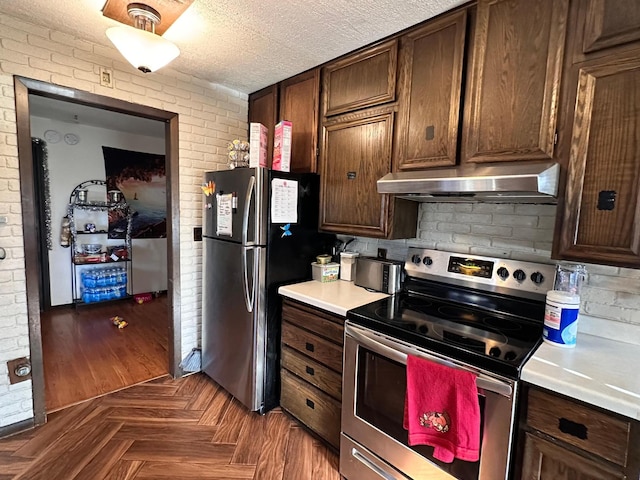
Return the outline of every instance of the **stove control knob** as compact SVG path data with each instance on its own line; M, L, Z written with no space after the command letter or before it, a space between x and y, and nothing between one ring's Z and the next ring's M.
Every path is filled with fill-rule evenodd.
M421 259L419 255L418 256L417 254L412 256L412 262L417 265L419 265L421 263Z
M504 267L499 267L496 273L502 280L506 280L509 276L510 275L508 270Z
M514 271L513 275L516 280L521 283L523 281L526 279L526 275L524 271L520 269Z
M545 278L542 273L538 272L534 272L530 277L534 284L539 285L543 283L545 279Z
M432 258L427 256L423 259L423 263L425 266L429 266L433 264L433 262Z
M513 351L507 351L505 354L504 359L508 361L512 361L516 359L517 356L515 352Z
M491 349L490 347L489 354L490 356L499 358L501 354L501 352L500 348L496 347L492 347Z

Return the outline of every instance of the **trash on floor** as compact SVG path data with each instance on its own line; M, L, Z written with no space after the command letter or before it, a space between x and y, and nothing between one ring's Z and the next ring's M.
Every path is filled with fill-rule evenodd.
M128 324L122 317L118 316L115 316L110 318L111 322L120 329L121 329L125 328Z
M141 304L146 303L151 301L153 297L151 293L140 293L138 294L134 294L134 300L137 304Z

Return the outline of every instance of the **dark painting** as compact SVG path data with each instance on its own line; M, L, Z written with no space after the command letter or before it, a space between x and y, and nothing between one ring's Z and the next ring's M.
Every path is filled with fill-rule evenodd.
M120 190L131 209L132 215L131 238L166 238L166 189L165 156L163 155L132 151L103 146L107 190ZM110 211L109 220L109 238L125 238L127 223L126 217Z

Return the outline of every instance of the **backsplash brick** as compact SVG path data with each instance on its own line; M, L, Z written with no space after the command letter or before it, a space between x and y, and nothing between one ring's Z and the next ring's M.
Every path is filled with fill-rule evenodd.
M378 247L387 248L389 258L404 260L409 246L431 248L455 252L515 259L534 262L554 264L558 262L551 259L551 252L556 212L556 207L552 205L469 203L422 203L420 207L416 238L404 240L378 240L359 236L348 248L357 251L365 255L376 255ZM589 275L581 295L580 331L632 343L640 344L640 270L590 264L586 264ZM351 237L340 237L344 240Z
M22 223L20 196L13 75L17 75L74 88L130 102L179 113L179 174L180 260L180 283L181 359L200 343L201 327L201 246L194 247L192 235L193 228L202 224L202 195L199 187L204 171L227 169L227 143L235 138L246 138L248 102L248 95L172 70L170 66L150 75L135 71L104 38L105 45L99 45L43 27L34 25L0 13L0 84L2 91L0 98L0 214L8 217L8 223L0 226L0 246L7 249L7 257L0 264L0 427L33 417L31 381L9 386L6 364L9 359L30 355L26 297ZM113 68L114 88L101 87L99 83L99 66Z

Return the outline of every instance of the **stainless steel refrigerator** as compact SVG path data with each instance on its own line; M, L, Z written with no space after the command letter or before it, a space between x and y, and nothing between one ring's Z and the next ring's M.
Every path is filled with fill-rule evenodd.
M317 254L329 252L336 236L318 233L319 179L316 174L292 174L260 168L238 168L233 170L206 173L204 180L205 199L203 217L203 281L202 370L251 410L263 413L278 405L280 385L279 377L281 301L276 291L280 285L311 279L311 263Z

